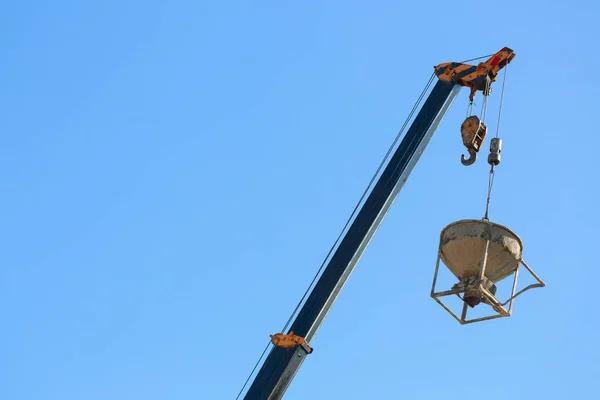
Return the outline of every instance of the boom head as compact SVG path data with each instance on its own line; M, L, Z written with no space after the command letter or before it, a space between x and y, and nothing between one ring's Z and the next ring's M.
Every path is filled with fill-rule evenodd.
M476 66L468 64L453 62L444 63L434 67L435 73L441 81L451 81L470 88L471 89L470 100L473 101L476 92L481 90L486 97L491 91L491 83L495 81L499 71L512 61L516 54L509 47L504 47L486 61L480 63Z

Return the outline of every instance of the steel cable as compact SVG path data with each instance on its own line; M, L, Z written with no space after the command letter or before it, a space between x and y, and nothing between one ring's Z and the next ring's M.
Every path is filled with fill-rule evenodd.
M406 127L412 118L419 105L423 99L435 77L433 73L418 99L414 104L412 109L378 167L365 190L358 201L340 233L335 241L303 295L290 316L281 332L285 332L305 300L329 259L355 216L357 211L365 198L389 157L403 133ZM258 366L264 357L271 344L269 341L236 398L238 400Z
M385 155L353 210L336 240L328 252L326 256L309 285L284 326L281 332L285 332L296 315L322 271L356 214L359 208L366 196L369 192L381 170L386 163L390 155L396 146L397 143L414 114L423 99L435 77L435 73L433 73L421 94L415 103L408 116ZM270 341L263 351L261 355L241 389L236 398L238 400L256 370L260 364L271 344ZM464 63L490 57L490 55L480 57L467 60L460 62Z

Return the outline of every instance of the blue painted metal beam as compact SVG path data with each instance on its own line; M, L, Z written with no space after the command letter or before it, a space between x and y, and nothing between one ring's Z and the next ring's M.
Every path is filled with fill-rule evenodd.
M296 335L303 337L310 343L372 238L425 148L462 87L452 82L440 80L436 83L403 139L385 168L330 260L328 264L294 321L290 329ZM280 400L308 354L301 345L294 348L273 347L262 366L245 396L244 400Z

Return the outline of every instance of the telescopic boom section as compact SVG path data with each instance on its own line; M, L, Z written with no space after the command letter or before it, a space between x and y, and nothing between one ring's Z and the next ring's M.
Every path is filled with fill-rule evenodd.
M463 86L469 86L472 91L485 90L488 81L493 81L498 70L514 57L512 50L505 48L485 63L476 67L458 63L446 63L435 67L436 74L439 78L400 144L394 153L330 260L327 266L296 317L287 334L271 335L274 345L245 396L244 400L278 400L282 398L290 383L306 357L313 349L308 345L313 338L392 204L449 108Z

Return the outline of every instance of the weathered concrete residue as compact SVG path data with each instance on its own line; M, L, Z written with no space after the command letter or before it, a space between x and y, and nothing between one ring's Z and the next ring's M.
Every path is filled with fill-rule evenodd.
M441 233L441 258L444 263L457 278L462 280L478 274L481 265L486 239L490 238L485 276L494 282L498 282L512 274L518 266L522 255L523 245L519 237L513 232L504 226L483 220L461 220L447 226Z

